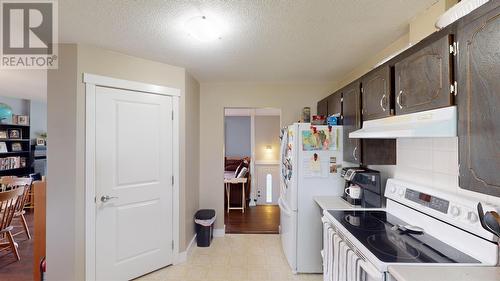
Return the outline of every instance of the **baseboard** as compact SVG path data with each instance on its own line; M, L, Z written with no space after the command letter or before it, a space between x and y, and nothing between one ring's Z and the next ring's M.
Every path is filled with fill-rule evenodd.
M224 237L225 235L225 225L224 228L216 229L214 229L213 236L216 237Z
M173 264L175 265L183 263L187 261L187 258L191 252L194 245L195 245L196 239L196 234L195 234L188 245L187 249L184 251L179 253L176 258Z

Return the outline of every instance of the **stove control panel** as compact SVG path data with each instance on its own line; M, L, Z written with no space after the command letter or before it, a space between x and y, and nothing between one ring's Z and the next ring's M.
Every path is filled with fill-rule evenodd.
M495 237L481 226L477 212L477 208L478 200L476 199L451 193L434 188L419 185L395 179L388 179L385 191L385 197L391 200L387 201L394 201L414 209L450 224L491 241L495 241ZM482 203L484 210L495 210L500 211L500 206L494 206Z
M412 201L445 214L448 213L450 202L446 200L421 192L416 191L412 189L406 189L405 198ZM461 212L458 208L455 212ZM454 209L452 207L451 212L454 212Z

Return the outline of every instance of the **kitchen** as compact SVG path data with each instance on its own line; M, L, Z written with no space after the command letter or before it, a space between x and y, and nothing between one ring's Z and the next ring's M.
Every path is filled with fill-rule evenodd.
M474 1L462 1L441 15L435 25L441 29L411 47L384 60L367 73L317 103L318 116L313 116L313 125L284 129L299 140L288 137L282 159L284 163L281 209L296 212L298 219L289 226L282 215L282 242L288 262L294 272L318 272L317 262L322 262L323 280L399 280L499 280L498 257L500 179L497 172L500 167L498 152L499 128L495 106L498 102L498 47L499 42L498 1L491 1L478 8L470 4ZM322 185L334 185L337 190L327 193L320 191L320 184L308 185L309 177L304 175L315 166L305 162L318 162L318 166L331 166L332 162L317 160L331 157L341 151L343 169L336 175L324 176ZM328 130L342 132L338 139L341 145L324 149L318 147L313 160L309 159L304 131L315 135ZM315 214L305 207L313 199L318 207ZM339 178L344 180L345 186L339 187ZM294 202L298 202L299 207L293 209ZM315 266L309 265L313 259ZM294 199L294 193L300 194Z
M47 184L44 244L40 251L45 260L22 253L22 262L49 280L154 280L215 281L254 280L395 281L500 280L498 240L500 203L498 95L500 71L500 0L395 0L199 1L152 1L45 0L42 6L38 1L4 0L0 5L13 18L25 17L12 2L22 1L27 12L44 15L42 22L54 37L45 39L46 51L57 59L57 68L44 70L46 86L38 87L47 102L48 169L53 174ZM271 129L262 142L248 137L250 150L240 156L229 150L226 134L226 109L248 110L244 117L250 135L264 135L255 130L261 122ZM13 240L9 251L3 251L1 280L30 280L31 276L14 261L16 246ZM244 219L264 203L272 205L254 219L273 228L245 233L234 226L252 225ZM20 50L27 21L12 20L12 47ZM24 79L8 79L25 89L32 69L27 67L0 71L0 75L11 72ZM7 277L22 272L28 279ZM273 112L257 118L259 109ZM31 34L44 37L40 27ZM236 148L249 147L237 139Z

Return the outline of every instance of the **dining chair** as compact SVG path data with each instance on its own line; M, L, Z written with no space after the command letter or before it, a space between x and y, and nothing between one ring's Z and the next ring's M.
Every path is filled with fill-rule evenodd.
M13 237L12 232L13 226L11 225L12 221L15 216L17 210L22 207L23 201L23 197L25 193L25 189L26 188L22 187L17 188L2 192L0 192L0 237L8 240L8 242L0 243L0 249L10 248L11 252L15 255L16 258L19 262L20 258L19 253L17 248L18 246Z
M19 188L23 187L24 189L22 200L22 204L18 206L18 209L15 214L13 218L20 218L21 222L25 234L27 235L28 239L31 239L31 235L29 230L25 216L26 211L24 210L26 205L29 200L31 190L32 178L16 177L2 177L0 180L0 184L7 190ZM21 231L14 234L13 236L16 236L24 232Z
M13 180L19 178L16 176L4 176L0 177L0 191L6 191L7 187L7 184L12 182Z

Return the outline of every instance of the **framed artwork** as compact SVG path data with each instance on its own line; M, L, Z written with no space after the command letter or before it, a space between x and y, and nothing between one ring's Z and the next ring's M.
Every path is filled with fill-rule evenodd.
M6 143L4 142L0 142L0 152L8 152Z
M37 138L36 141L36 145L40 146L44 146L45 144L45 139L41 138Z
M0 130L0 139L8 139L8 132L5 130Z
M17 142L13 143L12 143L11 147L11 151L15 152L22 151L22 147L21 143Z
M22 135L21 130L17 129L10 129L9 132L9 134L8 138L11 139L21 139L22 137Z
M17 124L22 125L29 125L29 116L23 115L18 115L17 118Z

